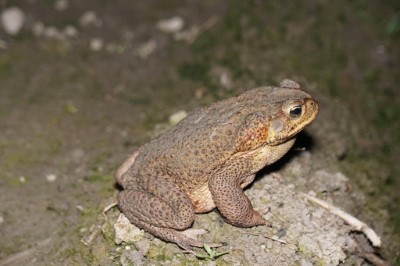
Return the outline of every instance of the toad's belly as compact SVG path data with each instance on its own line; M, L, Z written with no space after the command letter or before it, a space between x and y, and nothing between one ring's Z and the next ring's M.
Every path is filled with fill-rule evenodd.
M193 205L195 213L201 213L208 212L215 208L216 207L214 201L213 201L211 193L208 188L208 184L207 183L205 184L199 188L194 191L190 192L187 193Z

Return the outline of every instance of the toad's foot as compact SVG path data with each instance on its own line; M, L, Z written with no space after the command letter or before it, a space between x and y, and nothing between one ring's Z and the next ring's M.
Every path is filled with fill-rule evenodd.
M193 253L192 249L195 247L203 248L205 244L214 248L223 246L227 243L205 243L201 241L197 240L197 235L208 233L208 231L203 229L187 229L183 231L167 228L158 227L142 221L138 219L134 216L131 216L128 212L127 216L129 220L139 227L166 241L171 242L176 244L184 250L188 252Z
M203 247L206 245L210 247L215 248L220 247L225 245L227 244L223 242L217 243L204 243L200 241L197 240L197 236L209 233L209 231L204 229L194 229L190 228L183 231L179 232L185 238L182 238L183 241L176 242L180 247L187 251L191 251L193 249L190 247Z

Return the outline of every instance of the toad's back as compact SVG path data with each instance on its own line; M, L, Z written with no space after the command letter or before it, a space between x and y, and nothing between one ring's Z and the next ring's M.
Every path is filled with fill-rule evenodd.
M173 179L178 183L183 183L188 184L190 180L190 186L196 186L196 183L204 183L212 172L220 166L231 156L236 152L237 135L247 114L258 111L263 111L269 114L274 115L276 109L273 102L267 97L276 88L270 87L263 87L246 91L245 93L237 97L218 102L206 108L203 108L190 114L179 123L147 144L141 147L139 155L134 164L133 171L143 177L150 174Z

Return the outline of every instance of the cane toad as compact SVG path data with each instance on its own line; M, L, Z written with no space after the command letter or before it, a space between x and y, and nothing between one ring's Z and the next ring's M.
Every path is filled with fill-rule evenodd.
M190 234L200 232L187 230L193 223L195 213L205 213L217 207L228 223L241 227L249 227L267 224L260 213L254 210L250 201L243 192L243 188L252 182L256 172L265 166L273 163L283 156L294 144L296 134L315 119L319 111L318 102L300 88L299 84L290 80L283 80L278 87L262 87L249 90L239 96L215 103L210 106L193 112L180 122L133 153L120 167L116 173L117 181L123 188L118 197L119 207L132 223L160 238L177 244L184 249L189 249L193 246L202 247L203 243Z

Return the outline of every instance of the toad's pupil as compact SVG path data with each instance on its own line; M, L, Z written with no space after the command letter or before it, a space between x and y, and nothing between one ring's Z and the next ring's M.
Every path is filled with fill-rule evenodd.
M291 117L296 118L300 116L302 111L302 110L301 106L297 106L293 108L290 111L290 113Z

